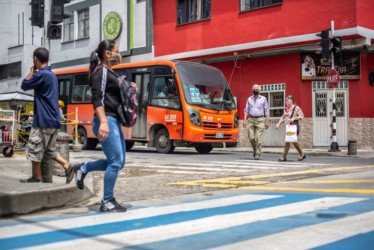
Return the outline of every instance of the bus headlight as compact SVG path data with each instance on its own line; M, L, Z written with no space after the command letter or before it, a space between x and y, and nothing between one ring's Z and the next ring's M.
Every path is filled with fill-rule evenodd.
M199 112L197 110L190 108L188 108L188 110L189 118L192 124L197 126L201 126L201 121Z
M235 113L234 120L234 128L237 128L239 125L239 117L238 113L239 112Z

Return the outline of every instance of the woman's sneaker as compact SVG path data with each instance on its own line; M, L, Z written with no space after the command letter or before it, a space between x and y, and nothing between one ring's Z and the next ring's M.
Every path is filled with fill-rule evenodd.
M127 208L117 203L115 199L113 198L107 202L103 202L102 200L101 204L100 211L105 212L126 212Z
M74 166L75 175L75 179L77 187L82 190L84 189L84 179L87 174L88 173L83 173L81 169L81 166L84 164L82 163L78 164Z

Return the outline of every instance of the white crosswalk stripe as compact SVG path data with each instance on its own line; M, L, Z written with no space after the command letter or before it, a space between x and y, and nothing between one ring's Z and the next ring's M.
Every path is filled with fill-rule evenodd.
M322 244L326 244L352 236L352 232L346 230L348 224L350 228L355 228L359 229L353 234L360 234L369 232L374 230L374 225L373 221L374 216L374 212L370 212L366 213L337 220L316 225L293 229L280 233L254 239L220 247L213 249L255 249L262 242L267 242L267 244L260 249L267 250L276 249L281 244L283 249L294 249L296 245L300 249L309 249L320 246ZM318 241L307 241L309 240L302 241L299 239L318 239ZM335 230L340 228L343 230ZM293 235L293 237L289 237L289 235Z
M218 199L193 202L159 207L155 207L143 208L135 210L129 210L124 217L122 213L105 213L88 217L82 217L46 222L43 223L43 227L31 226L28 224L22 224L12 227L12 231L7 227L0 227L0 238L4 238L17 236L34 233L41 233L49 231L48 228L52 228L56 226L60 229L68 229L73 225L86 226L90 226L98 224L111 223L121 220L125 217L128 220L132 220L150 216L156 216L184 211L191 211L199 209L207 209L215 207L224 206L228 204L239 204L245 202L251 202L278 197L280 197L275 195L239 195L241 196L230 197Z
M209 248L224 249L290 249L296 246L301 249L306 249L321 246L362 234L374 232L374 203L372 197L350 197L295 194L279 194L275 195L265 194L234 194L216 198L212 197L194 200L179 201L175 204L145 207L131 208L125 213L98 213L82 216L73 216L69 218L41 219L33 221L20 219L18 223L6 225L0 221L0 249L20 248L41 249L107 249L128 247L132 249L173 249L176 245L181 249L205 249ZM322 221L315 215L326 212L339 215L339 211L345 211L344 216ZM217 245L209 238L214 236L219 238L230 237L224 243ZM248 233L241 233L244 226L261 234L255 237ZM271 223L263 227L255 225L262 223ZM296 220L297 225L292 226L291 220ZM355 212L354 207L359 207L361 211ZM306 220L300 220L300 216L304 216ZM187 240L191 245L183 245ZM235 234L236 230L240 232L240 236ZM279 231L270 231L277 227Z
M239 159L235 161L213 161L209 163L187 163L181 162L177 164L156 164L154 163L150 164L146 164L139 170L144 171L155 171L159 173L191 174L205 174L210 175L223 172L231 172L246 173L255 171L259 169L264 170L274 170L295 168L296 169L327 166L329 164L321 164L301 162L284 162L270 161L260 160L256 161L252 160L241 160ZM136 167L139 165L135 163L127 163L126 166L128 168L132 167Z

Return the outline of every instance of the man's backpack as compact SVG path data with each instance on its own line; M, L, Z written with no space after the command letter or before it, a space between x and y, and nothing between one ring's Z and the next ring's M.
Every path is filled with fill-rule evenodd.
M131 83L127 81L127 77L124 75L118 77L118 81L120 90L120 104L117 108L117 112L118 118L121 122L122 125L126 127L130 127L134 126L137 120L138 102L138 95L135 87L133 87ZM113 99L108 94L107 97L110 102L114 103Z

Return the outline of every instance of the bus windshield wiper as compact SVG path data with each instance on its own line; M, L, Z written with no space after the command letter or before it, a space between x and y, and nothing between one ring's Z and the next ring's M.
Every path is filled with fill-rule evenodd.
M220 110L215 107L217 106L208 103L194 103L194 105L202 107L208 107L217 111L218 113L219 111Z

